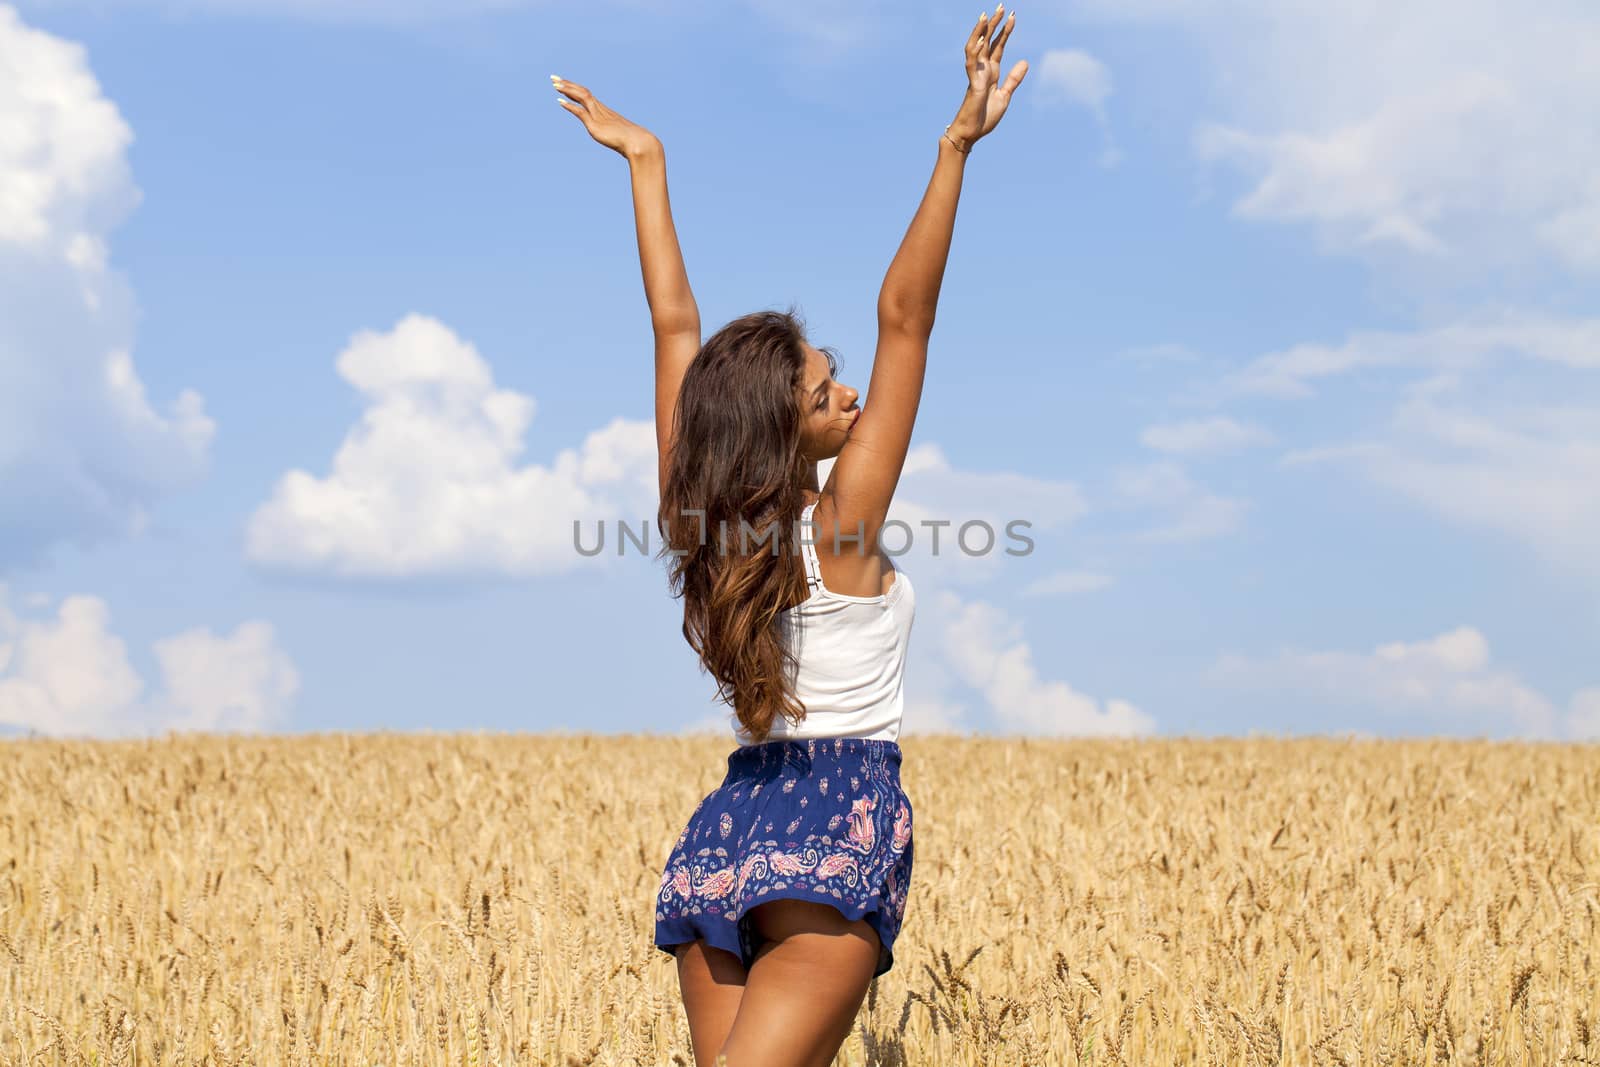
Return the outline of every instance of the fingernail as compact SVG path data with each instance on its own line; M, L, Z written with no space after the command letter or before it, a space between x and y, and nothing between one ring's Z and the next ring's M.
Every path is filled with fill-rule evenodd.
M559 84L562 80L559 76L552 74L550 77L553 83Z

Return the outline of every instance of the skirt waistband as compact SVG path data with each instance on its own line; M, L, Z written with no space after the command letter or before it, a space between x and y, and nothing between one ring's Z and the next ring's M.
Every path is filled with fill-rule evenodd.
M728 755L728 779L810 773L814 765L831 766L845 760L868 777L897 781L903 755L897 742L878 739L856 738L815 738L811 739L769 741L758 745L741 746Z

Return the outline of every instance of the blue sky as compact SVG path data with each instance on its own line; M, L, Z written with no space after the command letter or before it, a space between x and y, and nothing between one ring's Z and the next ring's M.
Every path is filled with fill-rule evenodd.
M637 263L626 164L556 106L549 73L577 81L663 139L679 235L707 334L737 314L795 304L859 389L870 379L878 286L921 196L964 87L960 47L979 11L938 4L538 4L321 0L54 1L0 8L0 731L115 737L173 730L725 730L726 713L683 639L662 564L637 552L586 559L571 549L572 517L646 519L655 502L649 321ZM1600 728L1600 143L1585 107L1600 83L1600 13L1559 1L1534 25L1491 0L1322 6L1291 0L1083 0L1022 6L1006 58L1032 67L1008 117L969 159L913 448L892 516L1033 521L1031 554L968 557L920 537L898 562L919 588L902 736L938 730L1051 735L1342 733L1584 739Z

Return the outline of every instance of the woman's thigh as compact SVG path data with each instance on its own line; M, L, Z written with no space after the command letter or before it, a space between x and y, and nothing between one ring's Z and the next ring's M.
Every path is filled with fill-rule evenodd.
M747 977L746 970L738 957L724 950L709 946L701 939L677 947L677 957L680 988L691 1032L692 1044L697 1067L712 1067L717 1051L727 1038L739 1009Z
M877 965L880 948L878 935L864 919L850 921L829 905L809 901L775 900L750 909L751 922L763 941L752 962L734 1025L721 1049L731 1067L828 1067L851 1030Z

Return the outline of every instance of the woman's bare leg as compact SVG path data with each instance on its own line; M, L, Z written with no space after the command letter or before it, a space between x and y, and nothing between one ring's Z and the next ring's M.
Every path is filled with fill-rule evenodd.
M740 1006L747 977L746 971L738 956L697 940L677 947L677 956L680 987L691 1032L692 1044L697 1067L712 1067L717 1052L729 1034Z
M876 968L881 945L875 930L864 920L848 921L831 905L799 900L776 900L755 907L749 914L755 929L765 941L752 962L734 1025L721 1049L729 1067L828 1067L851 1030Z

